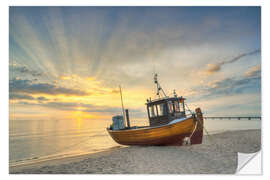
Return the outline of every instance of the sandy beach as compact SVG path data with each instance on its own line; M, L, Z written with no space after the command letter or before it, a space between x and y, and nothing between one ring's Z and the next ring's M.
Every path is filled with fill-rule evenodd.
M93 154L80 155L80 156L52 160L26 165L21 165L9 168L11 174L234 174L237 167L237 152L252 153L259 151L261 148L261 130L243 130L241 131L230 131L222 133L205 136L201 145L185 146L155 146L143 147L137 146L117 148L111 149L107 151Z

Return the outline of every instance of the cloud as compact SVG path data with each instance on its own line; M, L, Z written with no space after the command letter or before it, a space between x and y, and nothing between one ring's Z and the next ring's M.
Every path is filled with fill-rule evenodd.
M9 95L9 99L14 100L34 100L35 98L29 95L23 94L18 94L10 93Z
M45 98L47 97L41 96L37 98L36 98L39 102L48 101L50 99Z
M246 77L254 77L261 76L261 65L259 65L261 64L257 65L249 69L245 74Z
M249 56L260 53L262 51L259 49L246 53L243 53L235 57L230 60L226 61L224 61L214 64L209 64L208 63L207 68L206 70L207 74L213 74L221 70L222 66L224 65L233 63L239 60L244 57Z
M30 80L26 80L18 79L15 78L9 81L10 92L19 93L23 93L42 94L57 95L61 94L69 96L71 95L78 96L85 96L90 94L86 92L81 90L68 88L63 87L59 87L55 85L47 83L32 83L34 82Z
M260 93L261 87L261 77L259 76L255 77L249 77L243 76L240 78L227 78L210 83L206 86L200 87L195 88L200 96L199 95L199 99L205 99L211 97L212 97L216 98L217 96L222 97L220 96L235 95L239 94L256 93Z
M41 96L40 96L36 98L30 95L25 94L11 93L9 95L9 99L12 100L37 100L39 102L47 101L50 100L45 97Z
M216 72L220 71L221 67L221 65L219 64L208 64L207 67L207 72L211 74Z
M31 75L35 77L42 76L42 73L39 72L34 70L31 70L25 66L21 66L16 64L12 64L9 66L10 70L11 71L18 72L22 74L27 74Z
M19 104L31 106L38 106L50 108L57 110L66 111L76 111L98 113L115 114L120 114L122 113L122 109L120 107L100 106L95 105L91 104L74 102L62 102L58 101L52 102L40 102L36 103L23 101L20 101L16 103ZM140 109L133 108L129 111L134 115L136 115L136 117L140 117L146 114L146 112L145 112Z

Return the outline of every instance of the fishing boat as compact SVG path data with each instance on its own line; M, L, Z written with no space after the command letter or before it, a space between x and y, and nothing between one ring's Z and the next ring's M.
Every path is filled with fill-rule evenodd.
M157 94L158 98L153 100L151 98L147 99L146 106L149 122L149 126L130 126L129 114L127 108L124 112L122 96L121 88L120 86L120 91L122 103L123 114L122 116L118 115L113 117L113 123L107 130L113 140L120 144L125 145L180 145L178 146L184 145L201 144L203 137L203 116L200 108L196 108L195 112L191 111L185 103L186 99L181 96L177 96L175 90L172 97L167 96L161 87L159 83L157 78L157 74L155 74L154 79L157 89Z

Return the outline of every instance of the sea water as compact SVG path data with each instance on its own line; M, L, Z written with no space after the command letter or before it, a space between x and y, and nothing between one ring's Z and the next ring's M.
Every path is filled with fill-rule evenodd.
M11 120L9 124L9 156L10 164L13 165L40 160L70 156L81 154L99 152L114 147L119 145L113 141L107 133L106 128L109 127L110 121L102 120L31 120L17 120L15 121Z
M33 161L40 161L48 159L79 155L80 154L93 153L121 146L113 141L107 132L106 129L112 121L108 120L84 120L80 119L78 120L10 120L9 125L9 155L10 165L13 165L25 163L29 163ZM261 120L233 120L223 119L221 120L205 120L205 128L210 134L236 130L255 129L261 129Z

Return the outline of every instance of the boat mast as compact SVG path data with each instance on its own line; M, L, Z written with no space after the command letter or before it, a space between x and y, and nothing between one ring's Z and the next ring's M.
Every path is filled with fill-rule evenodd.
M157 91L156 95L160 98L160 90L162 92L164 97L167 97L164 91L158 82L157 77L157 73L155 73L154 78L154 83L155 83L157 87Z
M121 101L122 109L123 119L125 123L125 115L123 103L122 94L121 86L119 85L120 91Z

